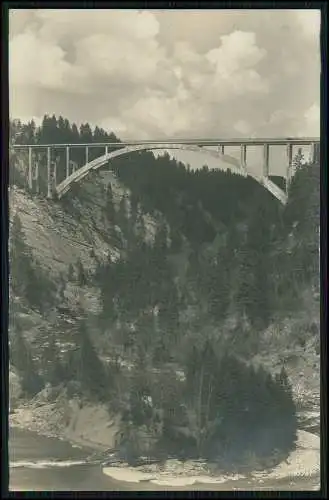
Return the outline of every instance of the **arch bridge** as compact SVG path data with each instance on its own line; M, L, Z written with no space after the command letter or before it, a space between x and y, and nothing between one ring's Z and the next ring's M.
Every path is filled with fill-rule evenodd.
M13 150L22 149L28 152L28 161L27 178L29 187L32 191L35 184L38 191L39 173L39 159L40 153L46 153L47 161L47 198L60 198L69 191L72 185L80 181L91 172L99 169L118 157L140 151L163 150L183 150L206 153L219 160L219 169L228 170L245 177L252 177L284 205L287 201L288 191L293 174L292 167L294 146L309 146L311 151L311 161L319 160L319 151L320 139L312 138L224 139L196 139L192 140L180 139L167 139L163 141L140 141L136 140L132 141L105 143L71 144L30 144L26 145L14 144L10 146ZM286 150L286 187L285 191L278 187L269 177L270 167L269 162L270 148L274 146L284 146ZM248 147L260 146L263 151L262 174L257 174L248 166L247 157ZM64 150L66 167L64 180L57 182L57 175L58 157L53 159L59 150ZM71 151L77 148L84 148L84 164L79 166L71 160ZM89 159L92 148L104 148L104 153L91 161ZM240 158L238 159L226 153L229 147L240 147Z

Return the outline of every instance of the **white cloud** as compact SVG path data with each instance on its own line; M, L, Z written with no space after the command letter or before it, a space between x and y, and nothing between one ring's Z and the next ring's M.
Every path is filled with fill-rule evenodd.
M189 137L245 134L271 135L296 134L302 129L316 129L315 107L318 101L319 50L313 42L320 32L317 11L210 11L145 11L98 9L30 9L10 12L10 107L12 116L40 115L47 113L63 114L73 121L106 125L122 136L151 137L182 135Z
M54 40L58 40L63 36L68 37L74 40L88 36L96 33L101 34L112 34L110 36L136 40L152 39L159 33L159 23L154 14L147 11L126 10L96 9L76 9L72 10L66 9L39 9L35 11L35 15L41 24L40 31L40 35L44 38L50 38Z
M70 68L69 64L64 60L64 52L58 46L45 43L41 45L35 35L29 31L16 36L10 43L9 58L9 77L10 85L26 86L31 85L39 86L49 88L61 88L65 89L65 75L69 72Z
M190 112L185 108L181 104L179 97L175 98L167 98L153 95L140 99L133 107L124 113L124 118L129 122L131 121L137 125L139 130L143 130L151 136L152 131L157 131L158 137L161 132L162 136L179 134L189 128L191 119Z
M127 128L125 124L119 119L116 117L107 117L106 119L102 121L98 124L97 125L105 130L115 131L117 133L116 134L120 135L121 133L125 134L127 132Z
M215 70L215 77L212 83L213 100L217 98L224 99L233 95L241 95L256 92L256 93L268 91L268 84L254 68L266 55L266 51L257 46L255 33L244 32L240 31L234 31L233 33L221 37L221 46L208 52L206 56L209 62ZM218 88L218 92L214 91Z
M309 108L308 108L304 114L304 126L301 132L307 136L316 137L320 136L320 109L319 104L315 103Z
M314 9L309 9L305 10L296 10L296 16L300 26L303 34L309 41L319 43L320 32L321 18L321 11Z
M137 83L144 83L154 79L157 75L158 63L162 56L161 51L154 40L148 41L143 43L143 51L139 45L129 40L121 39L119 45L117 40L112 36L101 34L94 34L79 41L76 45L76 64L84 68L91 82L95 82L99 78L110 78L113 84L113 79L117 81L131 81Z
M223 76L225 78L233 76L236 73L257 65L266 54L266 51L257 47L255 33L250 33L238 31L234 31L233 33L221 37L221 46L208 52L206 56L209 61L216 67L216 73Z
M244 120L240 120L234 124L234 129L239 133L243 135L246 135L251 133L251 128L249 124L249 123Z

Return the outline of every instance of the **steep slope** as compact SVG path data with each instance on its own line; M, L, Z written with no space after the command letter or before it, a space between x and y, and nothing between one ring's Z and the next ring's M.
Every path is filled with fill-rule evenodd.
M77 271L77 263L81 262L84 272L91 277L94 273L97 265L108 260L117 261L125 246L125 238L121 229L109 216L106 210L107 188L111 185L115 213L119 213L122 200L129 201L129 190L119 183L111 172L104 172L93 178L87 178L75 194L71 191L61 204L41 197L32 196L25 190L12 185L9 191L10 214L10 227L17 215L22 225L22 236L30 254L31 266L40 266L51 285L64 289L62 299L58 301L58 290L56 295L54 307L45 313L34 307L19 293L15 293L10 283L10 322L9 339L11 339L17 325L22 328L24 337L32 345L34 358L39 360L45 347L49 344L49 336L57 342L59 349L64 351L72 345L71 339L64 339L57 323L62 317L71 322L70 317L74 317L81 308L88 314L97 314L100 308L99 297L99 289L91 283L82 289L76 281L69 282L70 265ZM157 227L156 215L139 214L144 223L146 241L152 241ZM61 302L66 312L56 309ZM13 374L16 385L17 378ZM11 230L9 246L11 245Z
M109 239L109 233L113 229L120 235L120 228L112 223L106 215L106 187L111 183L113 194L113 201L117 210L123 198L129 198L129 190L122 185L111 172L105 172L100 175L86 179L80 187L79 199L70 191L61 203L30 195L23 189L12 186L9 192L10 222L17 213L21 219L27 244L32 250L34 255L49 272L57 275L62 272L66 273L70 263L74 264L80 259L83 265L91 269L95 267L96 259L106 260L109 255L114 261L118 258L120 251L115 244L115 238ZM143 215L148 232L148 238L154 237L155 221L149 216Z
M288 216L259 187L242 183L232 175L207 171L193 174L180 165L145 154L137 158L138 171L133 160L115 166L116 174L106 173L94 175L75 187L59 203L30 195L12 185L10 196L12 231L16 249L21 248L21 256L13 260L15 290L11 290L11 325L10 334L12 358L18 350L24 353L24 370L35 375L29 378L29 389L36 397L27 403L30 413L18 413L14 419L22 421L23 415L37 416L35 423L40 431L48 419L54 432L75 427L73 422L84 422L87 417L91 428L100 417L102 429L107 425L105 415L109 407L114 420L121 414L121 440L126 454L149 452L157 445L183 454L195 449L217 453L214 436L224 442L229 432L235 447L232 456L239 457L242 444L255 448L255 443L263 443L268 453L280 437L283 449L291 447L294 439L295 412L287 371L296 397L301 395L300 373L304 371L302 397L318 395L319 373L317 293L310 279L314 265L314 242L313 227L297 223L295 206L287 205L291 220L280 228L280 221ZM284 423L275 439L267 439L269 426L276 426L275 411ZM259 419L258 429L262 438L252 435L253 418ZM25 282L31 282L45 294L37 297ZM64 408L73 397L79 400L67 413ZM242 412L252 409L253 417L241 420ZM13 394L20 394L12 375ZM40 390L45 384L54 388L46 393ZM237 204L228 196L232 191L236 194ZM260 445L256 453L266 453ZM298 274L301 262L306 268ZM88 408L84 415L81 404ZM37 410L41 402L44 412ZM232 396L241 392L241 399ZM262 367L255 371L250 365ZM291 356L298 351L298 359Z

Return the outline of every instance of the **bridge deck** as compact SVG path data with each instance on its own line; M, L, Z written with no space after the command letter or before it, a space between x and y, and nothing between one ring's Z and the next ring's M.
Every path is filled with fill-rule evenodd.
M288 144L299 145L309 145L313 143L319 143L320 139L317 137L305 137L291 138L266 138L226 139L222 138L214 139L173 139L151 140L133 140L118 142L86 143L72 143L42 144L14 144L10 147L17 148L44 148L49 147L53 148L80 147L111 147L140 145L171 144L198 145L199 146L239 146L243 145L256 146L262 146L266 144L271 145L281 145L283 146Z

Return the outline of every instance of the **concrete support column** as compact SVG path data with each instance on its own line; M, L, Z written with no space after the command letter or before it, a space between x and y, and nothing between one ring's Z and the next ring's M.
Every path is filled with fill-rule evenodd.
M108 150L108 145L106 145L105 148L105 154L107 155L109 151Z
M87 164L89 161L89 149L87 145L85 148L85 156L86 160L85 163Z
M52 189L51 162L51 148L49 147L47 147L47 196L48 198L52 198Z
M52 189L54 190L56 188L57 184L57 160L55 160L52 164L53 168L52 177Z
M70 173L70 167L69 169L70 161L69 150L69 146L67 146L66 149L66 178L69 177Z
M36 193L39 194L40 190L39 185L39 164L38 159L35 163L35 177L34 175L36 189Z
M247 145L245 144L241 144L240 149L240 157L241 165L243 169L246 169L247 163Z
M287 194L290 186L292 174L293 151L293 145L292 143L288 143L286 147L287 155L287 163L286 182L286 192Z
M310 145L309 157L308 161L310 162L308 163L313 163L314 155L315 145L316 144L312 143Z
M320 164L320 143L315 143L313 144L312 159L312 163L316 163Z
M32 164L32 147L29 147L28 150L28 183L29 189L33 190L32 189L33 187L33 183Z
M267 178L269 175L269 144L264 144L263 147L263 177Z

